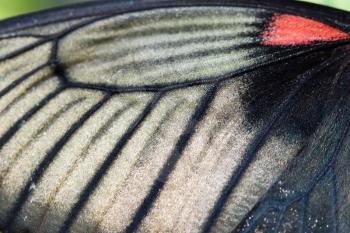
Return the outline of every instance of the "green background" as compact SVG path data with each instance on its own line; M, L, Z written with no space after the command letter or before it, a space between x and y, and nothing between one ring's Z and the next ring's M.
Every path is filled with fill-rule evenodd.
M72 3L83 2L87 0L0 0L0 19L2 19L10 17L29 12L31 12L52 7L66 5ZM350 0L305 0L303 1L316 3L330 6L350 11Z
M303 0L303 1L315 3L320 4L326 5L350 11L350 0Z
M21 14L28 12L36 11L42 9L69 4L70 3L83 2L88 0L0 0L0 19L2 19ZM350 11L350 0L303 0L305 1L322 4L331 6L336 7L341 9L345 9Z

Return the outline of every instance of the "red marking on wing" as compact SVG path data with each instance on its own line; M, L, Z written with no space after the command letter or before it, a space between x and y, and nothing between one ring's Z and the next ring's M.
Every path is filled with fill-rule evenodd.
M345 39L349 39L350 35L342 31L319 22L309 19L303 17L290 15L286 14L280 15L275 15L271 20L266 30L262 33L263 41L263 45L307 45L319 41L333 41Z

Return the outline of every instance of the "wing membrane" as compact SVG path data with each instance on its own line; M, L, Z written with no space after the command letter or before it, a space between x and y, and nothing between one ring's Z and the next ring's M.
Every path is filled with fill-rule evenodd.
M103 13L59 22L56 28L52 22L16 30L4 35L0 41L4 43L10 42L20 46L13 49L3 47L0 67L0 119L3 123L0 128L0 224L5 230L39 232L216 232L280 232L304 232L332 230L345 233L348 228L348 191L347 176L338 173L341 168L347 173L347 137L348 69L345 61L348 41L317 42L313 44L287 47L263 45L261 37L275 11L267 7L208 6L151 7L147 9L117 14ZM30 34L36 39L28 41ZM41 58L35 62L31 57Z

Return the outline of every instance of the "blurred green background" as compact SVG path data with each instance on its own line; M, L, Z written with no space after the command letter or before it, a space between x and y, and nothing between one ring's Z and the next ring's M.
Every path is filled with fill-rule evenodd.
M14 16L21 14L40 10L53 7L66 5L79 2L86 2L89 0L0 0L0 19L2 19Z
M57 6L67 5L67 4L87 1L89 0L0 0L0 19L2 19L21 14L38 10L52 7ZM327 5L342 9L349 10L350 12L350 0L303 0L309 2Z
M350 0L304 0L302 1L308 2L320 4L327 5L333 7L350 11Z

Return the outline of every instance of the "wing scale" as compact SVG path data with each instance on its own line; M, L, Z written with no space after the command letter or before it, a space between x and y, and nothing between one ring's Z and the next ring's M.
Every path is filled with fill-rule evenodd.
M280 181L301 164L298 158L312 156L315 150L310 149L323 125L331 125L328 108L319 108L324 112L318 117L314 116L313 108L307 109L313 118L309 122L301 105L294 105L304 97L314 103L307 91L315 85L315 77L321 78L333 88L332 96L326 93L322 99L328 103L347 94L339 88L346 79L346 66L341 60L346 52L347 36L333 41L320 41L310 44L294 44L289 48L263 44L263 30L275 13L272 9L236 6L219 7L213 6L183 7L170 4L171 8L151 6L149 10L97 15L69 24L62 21L62 30L37 36L39 26L33 30L26 28L4 36L2 40L36 37L36 41L2 55L0 69L11 62L18 63L22 54L32 54L38 46L52 45L48 61L43 64L34 64L11 82L0 80L2 86L0 98L17 95L7 108L14 113L16 109L27 109L23 114L11 115L5 111L2 117L7 120L0 141L0 147L6 165L0 174L1 183L0 202L5 204L0 210L0 224L7 230L20 231L28 228L54 232L164 231L173 230L180 232L191 231L249 232L259 229L270 232L277 232L288 224L294 227L302 222L300 232L308 231L311 227L305 219L318 208L310 195L318 183L330 183L333 197L333 230L343 232L347 229L346 210L336 208L343 199L338 196L347 185L339 182L335 167L337 156L331 156L320 171L323 175L309 176L316 177L303 196L283 202L270 201ZM26 106L29 91L20 87L49 66L51 71L48 82L54 88L41 98L39 89L32 88L31 93L38 101L34 106ZM337 143L329 142L334 148L334 154L345 148L346 128L328 137L341 136ZM286 222L285 217L291 214L290 206L301 200L300 218L294 223ZM346 101L338 102L339 118L346 120ZM171 132L163 127L179 122L179 128ZM270 87L291 85L286 93ZM111 118L99 123L97 116L106 114ZM257 194L246 198L239 193L253 191ZM101 45L99 54L93 54L95 44ZM269 76L271 83L261 83L259 79ZM339 62L344 65L344 74L337 71ZM115 103L118 107L114 114L108 106ZM242 32L235 19L244 20ZM54 106L61 101L64 107L57 111ZM25 145L15 154L16 143ZM281 148L285 148L285 158L279 158ZM68 124L61 128L56 126L65 120ZM311 159L309 163L317 167L319 163ZM45 144L45 133L52 141ZM75 115L72 111L72 105L79 110ZM291 66L300 62L300 66L293 70ZM270 219L270 223L262 222L263 217ZM36 122L47 122L38 128ZM333 79L319 73L325 71ZM268 96L276 96L270 104ZM46 124L53 119L52 127ZM213 21L204 22L210 16ZM124 39L129 47L123 47ZM168 218L161 214L166 210ZM170 110L170 106L181 111ZM60 174L60 168L67 172ZM23 174L16 172L22 168ZM189 32L197 34L194 38ZM90 166L92 171L85 170Z

